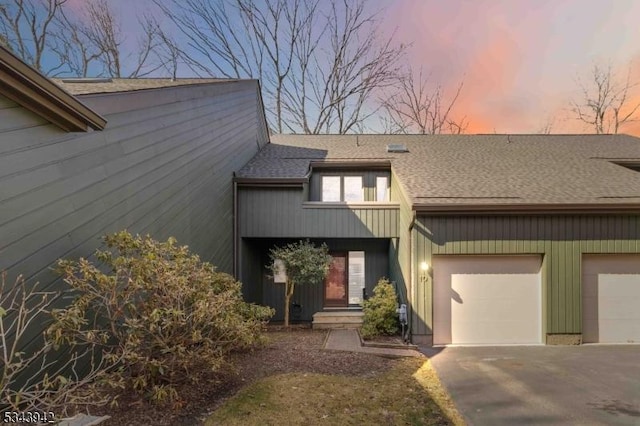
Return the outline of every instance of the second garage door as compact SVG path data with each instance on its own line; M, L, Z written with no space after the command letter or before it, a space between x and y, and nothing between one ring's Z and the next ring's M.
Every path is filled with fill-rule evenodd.
M582 269L583 323L583 342L588 343L640 343L640 255L632 255L616 254L614 255L584 255Z
M451 344L472 345L513 344L542 344L542 330L541 257L536 255L529 256L435 256L433 261L434 295L433 341L435 345Z

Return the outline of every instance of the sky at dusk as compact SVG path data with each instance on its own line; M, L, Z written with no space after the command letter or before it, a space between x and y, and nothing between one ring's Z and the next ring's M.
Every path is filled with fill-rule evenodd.
M463 81L464 86L456 108L457 115L466 115L469 121L468 133L530 133L539 131L549 120L553 120L553 133L572 133L585 131L583 124L569 118L568 106L571 98L579 99L576 77L580 74L586 76L594 63L611 64L624 76L631 65L632 78L640 80L640 0L374 0L372 6L382 9L382 28L388 34L395 32L395 41L411 45L406 59L416 68L423 67L433 85L441 84L449 94ZM119 13L132 8L143 12L150 0L109 0ZM135 14L123 13L123 31L135 37ZM640 123L633 123L621 130L640 136ZM634 95L640 102L640 86ZM79 6L83 0L70 0Z
M640 2L631 0L604 1L600 0L522 1L475 0L461 1L443 1L402 0L390 2L384 23L389 30L396 30L398 39L407 42L414 40L409 61L430 71L434 82L438 81L451 92L461 80L465 82L457 110L470 118L469 133L512 133L534 132L541 128L550 117L554 117L553 131L578 132L584 129L576 120L567 120L567 104L572 97L578 98L576 75L589 71L594 62L611 63L619 69L623 78L629 65L639 68L640 50ZM627 128L640 135L640 125ZM633 72L640 79L640 72Z

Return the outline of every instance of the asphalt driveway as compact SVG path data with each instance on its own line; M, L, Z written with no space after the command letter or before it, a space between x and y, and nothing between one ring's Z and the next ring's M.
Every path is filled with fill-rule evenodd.
M587 345L581 346L464 347L434 348L423 351L429 356L442 382L449 392L461 413L470 425L574 424L587 425L640 425L640 345Z

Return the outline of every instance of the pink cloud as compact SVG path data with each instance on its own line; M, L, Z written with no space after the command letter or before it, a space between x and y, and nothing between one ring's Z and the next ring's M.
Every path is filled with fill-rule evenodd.
M634 57L640 58L640 50L635 43L637 32L636 22L640 17L640 3L629 0L621 0L614 5L593 0L541 1L502 1L498 0L439 1L406 0L389 4L384 23L389 30L396 29L398 39L405 43L414 42L409 60L411 64L432 72L432 83L439 83L450 93L463 78L465 83L456 113L470 118L469 132L531 132L540 129L549 116L553 117L557 131L586 131L568 112L569 100L578 94L574 76L588 69L593 60L611 60L617 64L624 64ZM634 68L634 81L640 81L640 64ZM635 125L626 129L640 134Z

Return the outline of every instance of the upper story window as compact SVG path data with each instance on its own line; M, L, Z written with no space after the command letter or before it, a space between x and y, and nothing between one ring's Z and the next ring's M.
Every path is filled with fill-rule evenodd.
M381 202L389 202L389 181L388 177L384 176L377 176L376 179L376 201Z
M341 201L341 176L322 176L322 201L329 202L337 202Z
M339 202L354 203L369 203L374 202L385 203L389 203L391 198L390 193L390 183L391 177L389 172L384 170L364 170L360 171L352 170L321 170L323 171L313 173L310 181L309 190L309 201L316 202L315 201L341 203Z
M349 202L355 202L364 201L364 197L363 176L322 176L322 201L327 202L338 202L342 201Z
M364 201L364 193L363 180L362 176L344 176L344 201L349 202L353 202Z

